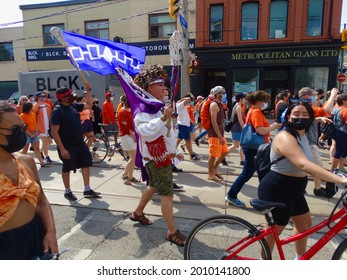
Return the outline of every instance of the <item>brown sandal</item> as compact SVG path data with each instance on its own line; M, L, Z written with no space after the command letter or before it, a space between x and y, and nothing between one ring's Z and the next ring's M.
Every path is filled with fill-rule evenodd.
M218 179L223 180L224 180L224 178L221 174L217 173L215 175Z
M128 180L131 182L138 183L142 182L140 180L135 178L135 177L130 178L132 179L128 178Z
M152 224L152 220L151 222L147 217L146 218L144 214L140 216L138 215L134 212L130 215L130 220L137 222L138 222L143 225L150 225Z
M179 246L181 246L183 247L185 243L186 237L177 229L175 233L173 234L167 234L166 239L171 242Z

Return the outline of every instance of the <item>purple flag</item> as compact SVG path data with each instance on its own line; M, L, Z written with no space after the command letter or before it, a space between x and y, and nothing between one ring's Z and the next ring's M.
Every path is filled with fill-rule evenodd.
M134 118L138 112L142 112L150 114L155 114L165 106L165 104L151 95L146 91L135 84L129 74L121 69L117 67L117 75L125 93ZM142 176L142 180L147 181L148 179L148 175L142 161L142 155L139 148L139 144L137 144L137 149L135 165L141 169ZM139 143L139 136L135 129L135 134L137 143Z

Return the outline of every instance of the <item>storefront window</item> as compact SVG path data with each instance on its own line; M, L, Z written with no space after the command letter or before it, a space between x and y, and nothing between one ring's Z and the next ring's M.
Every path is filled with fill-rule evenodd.
M310 36L321 36L322 34L323 19L324 1L322 0L310 0L309 3L308 17L307 30L307 35Z
M286 0L273 0L271 1L270 22L269 37L270 39L275 38L286 38L287 32L287 19L288 1Z
M233 93L253 92L257 90L259 87L259 69L252 69L248 68L246 69L234 69L233 72Z
M223 40L223 12L224 8L223 5L211 5L210 10L210 42L222 42Z
M297 69L296 68L295 77L295 90L299 90L303 87L309 87L315 89L321 88L319 89L327 90L329 73L329 68L327 67L302 67Z
M254 40L258 39L258 14L259 4L257 3L246 3L242 4L242 12L241 33L241 40Z

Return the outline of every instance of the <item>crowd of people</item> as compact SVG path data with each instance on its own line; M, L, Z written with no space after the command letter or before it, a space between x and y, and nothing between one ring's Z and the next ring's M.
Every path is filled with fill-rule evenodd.
M95 135L101 132L99 123L105 124L105 132L115 140L115 145L121 145L128 158L122 176L124 184L141 183L133 176L137 152L141 151L142 179L146 184L138 204L130 216L131 220L145 226L151 225L152 221L144 215L145 208L155 192L161 197L161 211L167 226L166 239L179 246L185 246L185 236L175 225L173 211L173 193L179 186L173 182L173 172L183 172L175 164L185 158L179 151L180 147L194 163L202 159L194 150L193 142L199 147L203 143L207 144L209 155L208 161L207 180L221 182L225 179L219 170L221 164L228 166L226 159L227 155L237 150L242 171L230 187L225 198L230 205L243 208L246 204L237 197L243 186L255 173L254 158L258 149L241 146L240 142L245 124L252 124L257 134L264 136L264 143L272 141L270 160L281 157L285 159L272 165L269 173L259 179L258 197L265 200L285 203L288 208L271 210L280 234L290 219L294 225L294 231L299 232L311 227L311 217L305 197L308 173L314 178L314 195L323 197L327 195L321 181L347 184L346 180L321 167L320 150L329 147L331 156L331 170L338 168L343 172L347 150L344 144L347 139L347 96L339 93L336 87L326 94L322 91L304 87L295 94L286 89L277 94L271 123L264 113L268 107L270 95L261 90L233 95L233 103L228 107L226 89L219 85L212 88L207 98L187 93L174 104L167 104L170 93L165 84L165 73L161 65L148 65L134 78L134 82L162 104L162 110L132 114L131 106L126 95L121 95L118 106L114 106L114 94L110 91L105 92L105 99L101 107L98 99L92 99L90 83L86 82L84 95L77 97L71 89L61 88L56 91L57 103L51 104L48 91L37 92L35 96L21 96L15 108L4 102L0 107L0 169L4 185L0 189L0 196L6 203L0 207L0 258L26 259L49 252L56 253L58 249L52 211L42 189L35 164L31 157L25 155L31 146L42 168L52 164L49 154L49 146L54 139L58 155L63 164L61 176L65 188L64 197L71 201L78 200L70 187L70 172L81 169L84 186L83 197L95 198L101 195L90 187L90 170L92 159L89 148L96 140ZM7 252L8 246L15 246L13 236L20 238L21 234L32 234L33 242L23 240L23 250L14 255ZM327 136L319 130L325 123L334 123L334 136ZM304 238L295 246L298 259L306 251L306 242ZM231 136L232 142L228 144L224 125L227 118L232 121ZM6 188L12 181L22 192L9 197ZM208 124L202 107L207 104ZM267 242L272 249L274 241L270 238ZM23 209L27 212L24 216L19 214ZM24 233L20 229L27 227Z

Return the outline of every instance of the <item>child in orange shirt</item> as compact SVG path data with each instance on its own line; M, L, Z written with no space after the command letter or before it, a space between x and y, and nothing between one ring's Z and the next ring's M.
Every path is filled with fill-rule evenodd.
M20 116L23 122L27 127L26 133L27 137L27 141L25 146L24 146L22 150L22 154L27 154L29 147L30 143L33 148L34 152L40 163L41 167L46 166L46 162L45 161L42 157L41 153L39 149L39 134L37 128L36 115L33 111L33 107L32 103L28 102L24 102L22 106L22 112Z

